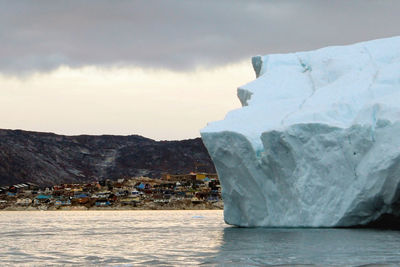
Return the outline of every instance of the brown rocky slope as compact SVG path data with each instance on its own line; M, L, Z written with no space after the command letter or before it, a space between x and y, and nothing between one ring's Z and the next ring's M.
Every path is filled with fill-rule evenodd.
M25 182L32 182L42 185L49 185L61 183L82 182L104 179L108 178L113 179L137 176L160 177L162 173L187 173L195 170L196 165L202 165L203 170L209 172L215 172L214 166L200 138L177 141L157 141L136 135L124 136L103 135L99 136L82 135L78 136L66 136L49 133L32 132L19 130L0 130L0 185L8 185Z

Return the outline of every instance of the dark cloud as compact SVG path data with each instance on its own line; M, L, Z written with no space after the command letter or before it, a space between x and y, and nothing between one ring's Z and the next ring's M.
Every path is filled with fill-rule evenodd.
M45 0L31 1L0 0L0 71L7 73L22 73L27 71L50 70L64 64L75 67L86 65L110 66L117 65L130 65L181 70L190 70L197 66L211 66L228 63L248 58L252 55L312 49L328 45L343 44L400 34L400 2L396 0L353 0L329 1L311 0L231 1L199 0L195 1L163 0L124 1L120 0L64 1Z

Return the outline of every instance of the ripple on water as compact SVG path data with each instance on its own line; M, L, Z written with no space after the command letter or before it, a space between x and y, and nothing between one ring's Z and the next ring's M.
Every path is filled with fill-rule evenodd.
M400 266L400 232L365 229L296 229L238 228L227 226L223 221L222 211L85 211L61 211L59 212L0 212L0 262L5 265L95 265L118 266L143 266L154 265L169 266L196 265L213 266L217 265L238 266L345 266L358 266L370 264L385 264L381 266Z

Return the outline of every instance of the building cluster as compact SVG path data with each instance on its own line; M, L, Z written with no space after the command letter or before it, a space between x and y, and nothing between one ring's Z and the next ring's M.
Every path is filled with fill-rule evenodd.
M218 178L216 174L202 173L189 173L191 174L179 175L166 174L160 179L156 179L141 177L113 180L105 180L82 184L64 184L56 185L52 187L42 188L32 183L26 183L9 186L0 187L0 209L15 207L32 207L40 209L58 209L71 206L83 206L87 208L117 207L140 207L144 208L148 207L155 208L159 206L179 204L185 203L191 205L195 205L203 203L213 203L221 201L221 189Z

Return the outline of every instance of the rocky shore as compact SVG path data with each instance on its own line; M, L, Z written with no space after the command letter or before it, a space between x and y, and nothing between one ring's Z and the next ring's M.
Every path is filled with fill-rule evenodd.
M65 211L74 211L107 210L223 210L223 201L212 202L206 202L197 204L193 204L190 200L182 200L184 201L179 201L167 203L163 203L163 204L151 202L139 204L135 206L129 205L119 205L104 207L88 207L83 205L77 206L63 206L59 207L53 206L26 206L12 205L4 207L0 211Z

